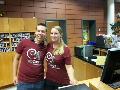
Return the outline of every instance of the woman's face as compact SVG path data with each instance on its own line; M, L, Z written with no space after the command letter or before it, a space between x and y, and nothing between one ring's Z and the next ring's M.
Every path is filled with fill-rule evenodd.
M51 34L50 34L52 42L60 42L61 35L60 34L58 30L54 28L51 29Z

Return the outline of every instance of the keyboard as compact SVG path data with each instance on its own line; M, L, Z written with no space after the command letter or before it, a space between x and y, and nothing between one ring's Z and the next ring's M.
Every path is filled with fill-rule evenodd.
M60 87L56 90L91 90L88 86L84 84L79 84L81 85L73 85L75 86L71 85Z
M118 82L116 82L108 85L115 89L120 88L120 81Z

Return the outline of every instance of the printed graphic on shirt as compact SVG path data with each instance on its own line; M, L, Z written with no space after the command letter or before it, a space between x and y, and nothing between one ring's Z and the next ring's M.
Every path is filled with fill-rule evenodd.
M47 52L46 57L45 57L47 61L49 66L52 68L56 69L60 69L55 63L55 58L51 52Z
M36 51L36 50L32 48L27 51L27 56L29 59L28 58L28 63L35 65L41 65L41 59L40 61L41 52L40 51Z

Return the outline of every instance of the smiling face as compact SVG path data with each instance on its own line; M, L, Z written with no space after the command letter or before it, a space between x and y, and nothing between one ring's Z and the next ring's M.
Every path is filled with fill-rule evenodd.
M56 28L52 28L51 30L51 34L50 34L52 42L54 42L59 43L60 41L61 36L62 37L60 33Z
M36 40L39 42L43 41L46 35L46 27L41 25L38 25L37 27L37 31L35 32Z

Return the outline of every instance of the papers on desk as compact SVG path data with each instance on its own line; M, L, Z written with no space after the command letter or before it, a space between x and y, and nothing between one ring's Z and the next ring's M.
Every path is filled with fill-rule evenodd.
M104 65L105 64L106 56L97 56L97 59L91 59L91 61L96 62L96 65Z
M105 64L106 56L97 56L96 66L97 65L104 65Z
M120 50L120 48L112 48L107 50L114 51Z
M98 60L96 59L91 59L91 61L96 62Z

